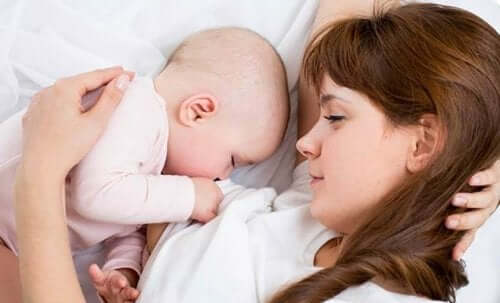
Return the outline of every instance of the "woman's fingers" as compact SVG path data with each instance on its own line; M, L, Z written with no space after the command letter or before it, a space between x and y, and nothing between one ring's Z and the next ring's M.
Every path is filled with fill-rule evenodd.
M455 246L453 250L453 259L457 261L460 260L465 252L470 246L474 239L477 229L474 229L467 231L462 238Z
M497 160L494 164L493 166L486 170L479 172L472 176L470 180L469 179L469 184L473 186L488 186L500 182L500 160Z
M483 208L477 210L456 214L450 215L446 220L446 225L449 229L460 230L467 230L477 228L481 226L485 222L492 212L491 208Z
M469 184L475 186L486 186L483 190L473 193L458 193L454 198L452 204L458 207L468 208L470 210L464 213L449 215L446 220L446 225L449 229L462 230L468 230L453 249L453 259L457 260L461 259L464 253L471 244L474 239L475 233L480 226L485 223L488 218L494 211L498 205L500 197L500 159L488 169L480 172L476 174L469 180Z
M114 79L107 84L97 102L91 109L84 114L84 115L93 119L99 124L106 123L114 110L121 100L125 91L130 83L131 79L130 75L126 73L122 73L120 76Z
M81 74L60 80L61 83L70 83L67 85L72 85L76 89L78 93L82 96L88 91L95 89L109 82L124 72L123 67L117 66L119 67L112 67L93 71Z
M498 199L498 194L495 188L492 186L484 189L483 191L474 193L460 193L455 196L453 200L453 205L458 207L469 208L486 208L497 203Z

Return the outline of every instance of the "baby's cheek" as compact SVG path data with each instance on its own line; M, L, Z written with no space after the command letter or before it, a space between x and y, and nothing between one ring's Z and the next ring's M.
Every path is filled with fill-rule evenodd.
M203 167L203 163L198 159L194 157L190 157L187 154L186 157L181 157L175 161L170 162L168 166L168 173L170 174L190 176L197 177L202 177Z
M227 161L224 162L217 158L211 158L205 157L207 158L201 158L196 161L197 165L196 168L197 172L205 177L213 179L218 178L223 179L227 177L228 171L228 167L226 164Z

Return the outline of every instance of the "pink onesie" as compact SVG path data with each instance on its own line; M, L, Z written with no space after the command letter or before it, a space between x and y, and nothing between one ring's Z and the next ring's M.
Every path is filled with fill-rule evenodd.
M67 203L66 208L72 251L76 251L87 248L104 241L108 255L103 269L129 268L141 273L141 256L145 241L144 235L138 231L142 224L164 222L183 222L191 216L195 200L193 183L190 178L183 176L160 175L167 157L168 123L165 101L156 93L152 79L143 77L136 77L129 87L124 97L112 117L106 130L95 146L77 166L70 173L67 184ZM20 159L22 132L22 113L18 113L0 125L0 237L14 253L18 253L16 238L13 194L15 171Z

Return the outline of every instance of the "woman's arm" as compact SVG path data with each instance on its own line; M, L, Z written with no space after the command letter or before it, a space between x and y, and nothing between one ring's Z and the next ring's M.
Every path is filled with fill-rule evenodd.
M23 302L85 302L78 282L72 260L69 244L67 229L65 221L63 191L64 183L59 176L48 171L44 172L31 170L27 166L19 168L16 185L16 214L19 249L19 263ZM44 178L36 178L36 174ZM46 291L51 289L59 291Z
M112 112L121 99L124 90L128 84L131 74L124 72L122 68L110 68L76 76L59 81L55 85L43 90L35 96L23 120L23 155L16 178L16 215L19 250L20 275L24 302L85 302L73 264L65 218L65 198L64 187L66 175L73 166L80 161L95 143L105 127ZM81 98L85 93L107 83L106 87L97 104L87 112L82 113Z

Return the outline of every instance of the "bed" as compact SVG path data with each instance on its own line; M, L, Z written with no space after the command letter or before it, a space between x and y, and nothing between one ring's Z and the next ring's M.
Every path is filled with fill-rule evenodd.
M255 187L271 186L282 192L290 183L294 160L294 146L296 138L296 127L297 83L300 61L317 6L317 0L279 0L275 1L255 0L232 1L228 0L143 1L55 0L0 1L0 122L26 106L34 92L53 83L57 78L112 65L121 65L142 75L153 75L160 71L171 51L190 33L206 28L224 26L242 26L255 30L269 40L282 56L287 69L292 105L292 113L288 131L280 148L270 159L258 165L237 170L232 176L232 180L238 183ZM466 254L467 268L471 284L458 292L458 302L480 302L489 303L500 302L500 243L491 239L500 239L500 215L498 211L479 232L473 246ZM437 2L464 7L480 15L500 31L500 3L495 0L469 1L449 1L436 1ZM103 260L103 249L98 246L77 254L75 258L81 281L89 302L97 302L86 273L88 265L93 260Z

